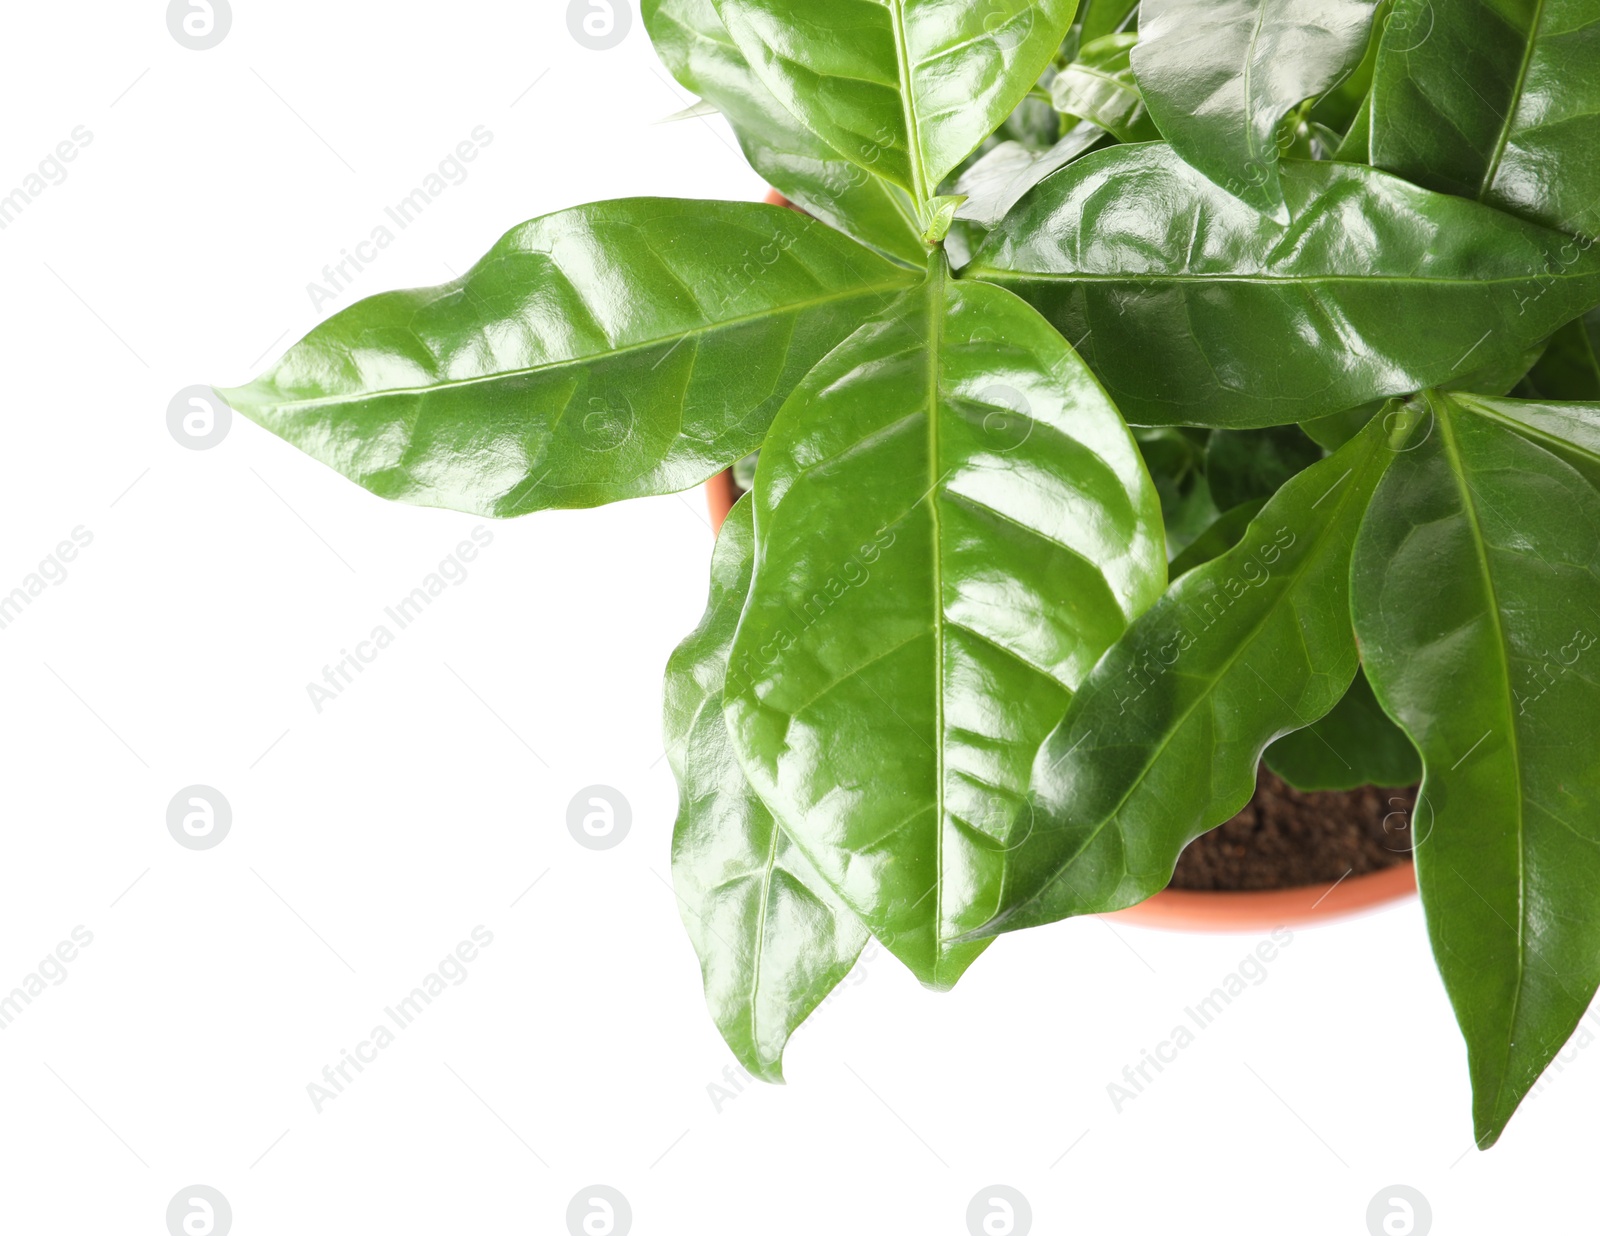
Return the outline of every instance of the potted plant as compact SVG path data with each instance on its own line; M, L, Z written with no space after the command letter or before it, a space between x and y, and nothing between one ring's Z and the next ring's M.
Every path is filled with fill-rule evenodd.
M751 483L717 539L707 614L668 664L665 721L683 801L673 844L675 880L717 1025L750 1072L777 1081L787 1038L875 937L930 987L949 988L998 934L1141 903L1167 886L1186 848L1253 800L1262 757L1292 783L1422 782L1410 829L1430 938L1469 1049L1478 1144L1490 1144L1581 1017L1600 980L1600 650L1600 319L1600 0L1494 11L1389 0L1094 0L874 1L645 0L644 20L670 71L729 120L753 166L805 214L762 204L636 199L576 207L520 225L453 284L374 297L328 319L229 403L380 496L503 517L684 490L759 452Z

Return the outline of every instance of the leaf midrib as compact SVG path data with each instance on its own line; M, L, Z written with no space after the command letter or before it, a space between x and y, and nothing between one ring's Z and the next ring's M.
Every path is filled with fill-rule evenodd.
M1257 0L1258 16L1247 47L1242 84L1246 114L1245 135L1248 154L1252 162L1257 160L1258 150L1254 124L1255 116L1252 94L1252 82L1256 54L1268 7L1267 0ZM1277 163L1276 157L1267 159L1267 163Z
M502 370L469 378L450 379L422 386L386 388L293 401L272 401L271 408L276 413L395 397L417 396L515 379L561 368L595 363L690 339L697 339L724 330L769 318L798 314L812 308L854 298L904 290L908 282L903 276L910 268L903 268L902 277L878 283L851 286L806 301L788 302L772 309L708 323L702 326L600 352L553 360L534 365ZM251 388L237 388L243 393Z
M1503 675L1508 739L1517 779L1516 811L1518 899L1517 922L1517 970L1516 987L1507 1020L1507 1030L1503 1067L1496 1078L1491 1111L1497 1111L1509 1075L1517 1021L1526 981L1526 853L1524 800L1526 791L1510 674L1510 645L1506 638L1498 597L1487 556L1481 522L1449 416L1446 400L1429 392L1428 402L1441 429L1441 442L1449 458L1450 471L1461 498L1463 513L1468 521L1496 638L1506 671Z
M935 815L936 841L934 873L934 980L938 982L945 951L944 920L944 834L946 826L945 746L946 730L945 699L946 682L943 539L938 493L941 455L939 428L941 385L941 360L945 320L945 275L942 255L935 255L929 277L926 310L929 316L926 378L928 385L928 500L932 524L931 541L935 675L935 796L939 807Z
M1502 161L1525 88L1526 81L1540 36L1546 0L1536 0L1534 11L1521 64L1505 112L1492 155L1480 185L1478 200L1483 202L1492 189Z
M1556 275L1532 273L1491 279L1372 275L1365 274L1297 276L1214 274L1179 272L1140 272L1090 273L1024 270L973 265L963 268L963 278L974 278L1003 285L1007 282L1136 283L1143 285L1183 282L1261 284L1272 286L1286 284L1414 284L1456 287L1479 287L1529 283L1549 279L1584 279L1596 277L1595 271Z
M906 37L904 18L904 0L888 0L894 38L903 117L907 132L907 142L913 191L919 211L930 195L921 133L917 116L912 77L913 66Z

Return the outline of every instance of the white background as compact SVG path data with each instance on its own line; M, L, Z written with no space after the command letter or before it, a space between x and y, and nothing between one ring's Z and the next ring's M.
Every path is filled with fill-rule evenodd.
M319 715L305 688L445 558L479 520L383 503L241 419L215 450L184 450L167 431L167 403L183 386L244 382L323 316L363 294L450 279L515 222L584 201L637 194L756 199L763 193L719 121L656 122L685 105L637 25L617 50L589 52L570 39L562 0L449 4L236 0L232 32L215 50L190 52L170 38L161 0L7 5L7 71L0 81L0 195L17 186L79 124L94 140L0 237L7 447L0 455L0 593L20 584L78 526L94 541L0 637L6 791L0 901L0 993L18 983L81 924L94 940L0 1036L6 1230L161 1235L172 1195L201 1182L230 1199L235 1233L564 1233L569 1199L595 1182L625 1193L637 1234L963 1233L973 1194L1006 1183L1031 1200L1034 1232L1365 1233L1373 1194L1399 1182L1427 1195L1439 1234L1586 1228L1600 1054L1577 1051L1487 1155L1473 1152L1465 1058L1414 904L1297 935L1255 986L1119 1114L1106 1089L1254 948L1253 937L1188 937L1082 920L1000 941L951 996L928 995L881 952L793 1041L787 1085L712 1099L731 1059L708 1019L667 876L675 791L658 736L660 669L701 610L711 538L698 493L501 524L469 573ZM306 1089L479 924L495 938L455 985L319 1115ZM336 304L314 308L307 288L481 124L494 141ZM609 853L580 849L565 827L568 800L593 782L616 786L633 804L632 833ZM166 831L168 800L194 782L216 786L233 805L233 829L217 849L192 853Z

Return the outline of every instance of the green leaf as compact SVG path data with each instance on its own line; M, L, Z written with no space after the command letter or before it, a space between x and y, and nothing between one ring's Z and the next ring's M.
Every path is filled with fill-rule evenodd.
M1215 503L1225 510L1254 499L1267 499L1292 476L1324 457L1322 449L1295 425L1253 430L1214 430L1206 450L1206 475Z
M642 16L658 54L679 83L716 106L732 127L750 164L772 187L816 217L896 259L923 268L928 252L921 240L916 207L905 191L845 159L798 121L761 82L724 28L711 0L643 0Z
M1087 913L1116 910L1137 903L1168 885L1183 847L1242 808L1254 792L1260 754L1278 736L1316 721L1340 701L1359 663L1348 613L1350 551L1367 501L1393 455L1385 423L1397 438L1408 428L1407 415L1379 418L1341 451L1295 477L1265 506L1237 547L1180 578L1100 661L1038 753L1020 828L1025 837L1012 854L998 914L974 936L981 938Z
M1600 301L1600 256L1569 238L1459 198L1429 192L1364 166L1330 163L1284 163L1280 175L1292 218L1286 229L1259 214L1187 166L1168 145L1120 146L1086 155L1040 185L993 231L964 273L1008 286L1037 306L1084 355L1133 424L1192 424L1239 428L1303 421L1418 389L1517 358L1569 319Z
M1380 49L1375 76L1372 145L1373 163L1433 189L1476 199L1547 226L1592 236L1600 235L1600 7L1591 0L1468 0L1449 4L1431 0L1397 0Z
M1120 32L1132 24L1130 20L1139 0L1083 0L1078 16L1083 43L1088 43L1104 36Z
M1220 514L1173 559L1169 567L1169 576L1174 580L1194 569L1220 556L1238 544L1265 504L1266 498L1256 498L1237 505Z
M1165 585L1165 562L1156 496L1125 426L1086 367L1038 315L1004 290L948 276L935 266L925 286L861 329L819 366L784 406L762 451L756 479L756 575L731 656L726 702L736 749L752 783L854 911L925 984L948 988L983 947L951 942L992 915L1034 752L1098 657Z
M1151 116L1178 153L1223 188L1284 225L1290 217L1279 176L1277 133L1280 121L1295 105L1328 89L1355 70L1366 49L1377 0L1142 0L1140 40L1132 61Z
M1290 785L1302 791L1346 791L1365 785L1384 787L1411 787L1422 777L1421 760L1405 735L1381 709L1363 672L1358 672L1348 691L1330 713L1312 725L1285 736L1268 747L1262 759L1266 766Z
M966 199L958 193L936 197L929 200L927 214L929 221L922 235L923 241L931 247L940 244L945 240L956 217L957 211Z
M1372 108L1370 93L1360 107L1350 126L1332 156L1335 161L1365 164L1370 163L1370 149Z
M968 199L957 211L957 218L972 221L991 229L1039 182L1091 149L1107 137L1098 125L1083 122L1075 126L1045 152L1032 152L1021 142L1005 142L992 149L963 174L955 188Z
M1166 535L1169 558L1179 555L1218 518L1220 513L1212 498L1204 474L1204 432L1168 427L1143 427L1134 429L1135 440L1158 493Z
M1375 498L1354 555L1352 605L1369 677L1380 701L1421 752L1425 775L1415 823L1417 874L1434 953L1467 1041L1478 1146L1493 1144L1524 1095L1572 1032L1600 983L1600 917L1593 910L1600 879L1600 762L1594 758L1600 708L1600 494L1567 464L1456 396L1430 395L1431 432L1419 446L1400 455Z
M1366 403L1354 408L1316 418L1303 423L1299 426L1305 434L1329 452L1336 450L1358 434L1375 415L1387 407L1387 401L1379 399Z
M466 276L437 288L386 293L360 302L321 324L249 386L219 392L234 408L382 497L494 516L512 516L552 507L579 507L690 488L759 446L774 413L802 376L855 326L918 277L794 211L754 204L632 199L580 207L534 220L509 232Z
M1600 401L1600 311L1592 311L1581 318L1575 319L1557 332L1524 381L1527 394L1535 398L1557 401Z
M944 0L811 0L800 6L788 0L715 0L724 24L761 78L790 111L840 154L910 191L919 205L934 194L945 177L1008 117L1050 62L1070 26L1077 0L988 0L983 4L952 4Z
M730 744L722 706L728 655L750 583L754 551L752 504L748 496L735 505L720 533L712 560L710 601L699 627L674 651L665 676L665 733L669 758L680 787L680 809L673 838L673 879L685 926L701 961L708 1006L718 1027L744 1069L765 1081L782 1082L782 1052L791 1033L849 972L869 935L777 823L747 782Z
M1159 139L1161 135L1148 114L1130 63L1130 54L1140 37L1134 34L1114 34L1087 44L1081 49L1078 59L1061 71L1051 85L1052 100L1057 110L1072 119L1091 123L1112 133L1122 142L1139 142Z
M1364 55L1358 65L1346 76L1316 99L1309 111L1310 118L1346 135L1347 140L1355 128L1361 126L1361 154L1346 161L1365 162L1365 128L1376 64L1382 36L1393 8L1393 0L1379 0L1372 18Z
M1553 454L1583 475L1593 485L1600 489L1600 403L1553 403L1495 398L1458 392L1453 398L1454 403L1480 416L1494 419Z

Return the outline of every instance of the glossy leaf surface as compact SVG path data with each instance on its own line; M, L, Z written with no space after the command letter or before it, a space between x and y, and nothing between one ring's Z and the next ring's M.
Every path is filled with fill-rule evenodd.
M220 392L233 407L380 496L487 515L511 516L551 507L581 507L688 488L758 447L780 403L816 361L918 276L793 211L752 204L631 199L576 208L532 221L510 232L466 276L437 288L386 293L360 302L324 322L250 386Z
M784 104L835 151L908 190L920 204L1011 113L1049 64L1071 23L1078 0L990 0L982 4L950 3L946 0L810 0L802 5L786 0L716 0L718 13L751 65Z
M1381 709L1363 672L1358 672L1348 691L1332 711L1314 724L1285 736L1268 747L1262 759L1268 768L1292 786L1303 791L1344 791L1367 785L1402 789L1416 784L1422 773L1420 758L1406 736Z
M673 839L673 881L686 928L701 962L708 1005L716 1024L743 1067L761 1080L782 1081L782 1052L791 1033L851 969L869 934L790 840L749 785L731 747L722 707L728 654L750 582L754 551L750 498L735 505L721 531L712 561L710 598L703 620L669 660L665 683L665 735L669 757L680 788L680 808Z
M1448 4L1432 0L1397 0L1378 57L1373 98L1372 153L1375 164L1439 191L1475 198L1542 224L1592 236L1600 235L1600 6L1592 0L1469 0Z
M1112 133L1123 143L1157 140L1161 135L1148 114L1130 62L1130 54L1138 40L1137 34L1108 36L1085 45L1076 60L1061 71L1050 86L1054 106L1066 116L1091 123Z
M1600 255L1563 236L1460 198L1436 194L1358 164L1292 163L1280 169L1292 223L1281 228L1191 169L1165 144L1093 151L1046 180L992 232L965 273L1005 285L1030 300L1081 350L1129 422L1242 428L1307 420L1431 385L1520 356L1567 320L1600 301Z
M1356 549L1352 603L1367 668L1376 695L1421 751L1425 772L1414 830L1418 879L1434 953L1467 1042L1478 1145L1492 1144L1521 1099L1575 1028L1600 983L1600 916L1594 912L1600 881L1600 761L1595 760L1595 736L1600 733L1600 495L1574 470L1518 433L1447 396L1431 396L1432 432L1418 448L1401 454L1376 496Z
M916 208L905 191L839 155L791 114L758 78L724 27L711 0L643 0L642 16L658 53L677 81L714 105L726 117L752 167L774 188L815 216L850 235L920 269L926 262L927 251L920 239Z
M1235 549L1181 577L1100 661L1036 756L1021 842L1009 862L1000 911L981 933L985 936L1135 904L1167 886L1181 851L1191 840L1235 814L1253 794L1260 755L1272 740L1323 717L1343 696L1359 664L1348 611L1350 553L1369 497L1393 455L1383 418L1333 456L1296 476L1266 505Z
M1362 61L1377 0L1142 0L1139 42L1132 63L1151 115L1177 153L1222 187L1283 224L1289 217L1279 175L1278 124L1293 107L1335 85Z
M1496 420L1553 454L1575 469L1593 485L1600 489L1600 403L1554 403L1496 398L1459 393L1452 396L1453 404L1481 416Z
M1165 563L1156 496L1126 428L1085 366L1038 315L1003 289L950 278L935 268L925 286L857 333L822 363L785 405L762 452L756 478L756 577L730 660L727 713L741 761L762 796L874 934L927 985L951 986L983 946L951 942L992 915L1034 752L1098 657L1165 585Z
M1361 155L1352 157L1347 151L1349 161L1366 162L1366 125L1377 58L1383 33L1393 8L1393 0L1378 0L1371 22L1365 53L1352 71L1316 99L1309 110L1309 117L1348 137L1359 129Z

